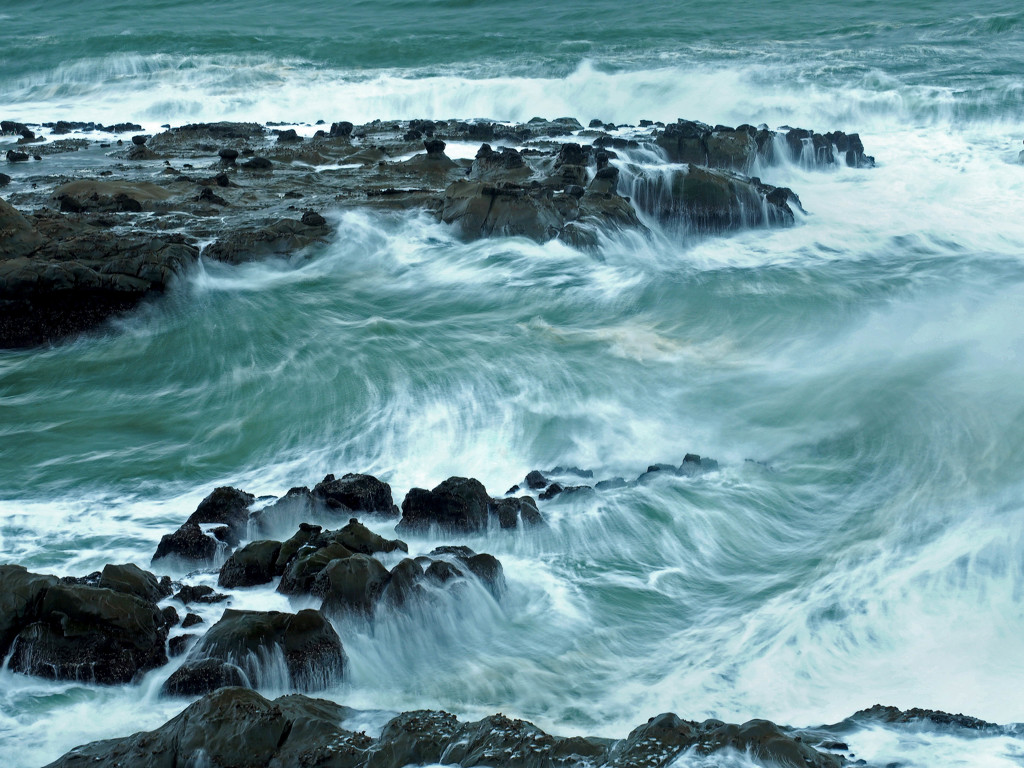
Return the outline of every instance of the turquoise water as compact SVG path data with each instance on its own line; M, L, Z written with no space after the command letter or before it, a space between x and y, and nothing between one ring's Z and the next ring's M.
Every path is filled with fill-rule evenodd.
M469 717L503 710L558 732L621 735L656 712L734 720L758 716L802 726L834 721L875 702L961 711L1005 723L1023 720L1024 549L1024 328L1024 167L1016 162L1024 132L1024 14L1003 4L793 4L567 3L554 10L526 3L205 4L56 3L0 8L0 111L5 119L135 121L150 127L199 119L325 120L419 117L694 119L859 131L880 165L873 170L772 168L761 175L798 192L808 213L794 228L688 241L666 232L607 239L596 254L512 239L462 244L443 226L422 217L330 212L339 234L326 248L288 260L231 267L207 263L183 277L167 296L107 328L55 348L0 353L0 559L64 575L130 560L146 566L157 541L219 483L275 495L333 472L369 471L391 482L397 495L455 474L476 476L497 494L534 469L573 464L626 478L691 451L718 458L722 471L547 504L549 531L464 541L503 560L511 583L508 602L458 605L444 621L420 616L338 626L353 664L351 677L327 695L352 706L393 710L440 706ZM136 688L103 689L0 674L0 753L19 766L41 765L77 743L154 727L183 707L157 697L159 670ZM1019 741L922 734L910 739L876 728L849 739L858 756L879 763L1019 766ZM235 605L285 609L288 603L268 590L238 590ZM439 542L411 539L414 552Z

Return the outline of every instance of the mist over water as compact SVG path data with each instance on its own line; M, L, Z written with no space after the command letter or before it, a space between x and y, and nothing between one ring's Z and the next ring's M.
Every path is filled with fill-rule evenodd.
M49 31L32 31L19 13L3 19L0 97L5 119L138 121L148 128L199 120L366 120L423 117L676 119L859 131L878 168L816 171L788 165L757 170L764 181L796 190L807 212L791 229L748 229L726 237L681 236L670 228L605 237L594 252L512 238L465 243L426 216L331 211L334 241L291 259L232 266L203 262L159 300L93 334L50 348L0 353L0 559L43 572L80 575L119 561L147 566L157 543L217 484L275 496L334 472L368 472L392 484L396 498L454 475L477 477L497 496L532 469L578 465L604 477L634 478L654 462L679 463L687 451L719 459L721 471L551 501L544 531L448 539L408 537L412 555L460 542L503 561L510 591L500 604L478 585L438 611L337 621L352 671L325 695L351 707L385 711L440 707L469 718L504 711L558 733L620 736L659 711L736 721L759 716L798 726L835 722L875 702L964 712L1001 723L1023 720L1024 448L1024 242L1022 145L1024 16L1002 7L861 3L812 10L765 2L730 21L655 3L543 12L522 3L353 3L344 21L315 2L277 18L268 5L218 4L224 20L169 34L181 4L159 3L127 30L117 3L91 4L88 26L78 4L55 2ZM39 766L79 743L155 727L184 708L184 701L157 697L166 668L133 688L54 683L0 672L0 753L19 766ZM1018 766L1020 741L932 733L903 738L880 726L849 737L859 756L881 763ZM294 610L270 590L234 590L232 607ZM745 755L726 755L678 765L748 765ZM645 161L622 152L619 165Z

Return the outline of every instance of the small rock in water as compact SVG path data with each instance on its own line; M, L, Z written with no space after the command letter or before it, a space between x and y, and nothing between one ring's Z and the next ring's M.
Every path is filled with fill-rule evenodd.
M29 157L26 153L14 150L9 150L6 155L7 162L23 162L28 161Z

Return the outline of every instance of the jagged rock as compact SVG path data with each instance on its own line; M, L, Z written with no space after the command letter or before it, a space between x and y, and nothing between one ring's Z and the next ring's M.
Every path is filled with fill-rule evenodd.
M522 496L517 498L492 499L491 506L492 512L497 518L501 528L516 528L521 521L526 526L543 524L543 519L532 496Z
M0 198L0 270L5 261L24 257L38 250L45 240L35 229L28 219L7 202ZM0 271L0 287L2 287L3 272Z
M325 687L344 674L345 656L341 641L334 629L319 611L305 610L296 613L244 611L227 609L221 618L189 653L174 684L199 685L206 678L196 670L198 665L208 672L215 671L208 661L237 666L250 684L258 686L268 679L272 684L293 686L300 690L317 690ZM276 668L276 659L282 659L288 679L283 681L273 677L282 671ZM210 684L221 678L213 673ZM193 687L191 693L200 692Z
M213 659L202 659L194 662L185 664L173 673L164 684L162 692L167 695L192 697L205 694L229 686L247 687L247 678L238 666Z
M189 627L204 623L202 617L194 613L187 613L181 624L182 628L189 628Z
M182 526L176 532L163 536L153 557L153 562L166 558L174 558L181 561L212 563L221 550L236 547L247 530L249 513L248 509L255 499L253 495L230 487L219 487L203 500ZM209 536L201 530L200 525L218 525Z
M246 587L269 583L276 576L276 564L282 545L280 541L266 540L251 542L231 555L221 568L217 585L226 588Z
M341 729L338 724L346 718L350 710L330 702L297 695L283 696L271 702L255 692L241 688L222 688L186 708L182 713L155 731L86 745L70 752L52 764L51 768L82 768L99 764L154 768L207 764L227 768L270 768L328 766L335 768L354 768L364 763L367 749L373 742L368 737Z

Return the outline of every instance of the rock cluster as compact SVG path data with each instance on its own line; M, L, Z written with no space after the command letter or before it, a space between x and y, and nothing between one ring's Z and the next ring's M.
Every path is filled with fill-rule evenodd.
M786 160L817 166L840 164L866 168L873 164L856 134L703 125L689 120L663 126L646 121L627 138L606 132L604 123L587 130L575 119L537 120L515 125L454 120L375 121L359 126L341 120L305 139L293 130L230 122L185 125L111 144L79 138L44 141L29 125L3 120L1 133L18 138L6 154L12 173L0 175L10 197L0 205L0 347L35 346L86 330L162 291L201 256L231 263L292 255L332 237L332 223L320 211L348 206L426 211L465 237L522 236L542 242L556 237L583 249L594 246L604 231L645 228L651 222L683 234L721 232L739 227L790 225L801 205L792 190L767 184L748 174ZM110 126L62 121L43 125L59 136L78 131L137 132L141 127L128 123ZM630 160L632 152L660 152L668 163L657 172ZM473 159L451 159L445 149L452 142L481 142ZM61 176L28 161L32 157L58 163ZM80 153L93 162L75 162ZM32 156L19 147L30 143Z
M474 722L463 722L445 711L424 710L402 713L388 722L377 739L343 727L356 712L332 702L291 694L272 701L249 689L226 687L211 693L156 730L78 747L51 764L51 768L75 768L99 764L159 768L204 760L206 764L255 768L274 766L337 766L341 768L402 768L409 765L437 764L510 768L662 768L687 751L699 756L725 751L747 754L759 763L780 768L838 768L845 762L841 756L816 750L794 732L761 719L732 725L716 720L686 721L669 712L653 718L620 741L580 737L562 738L548 734L531 723L497 714Z

